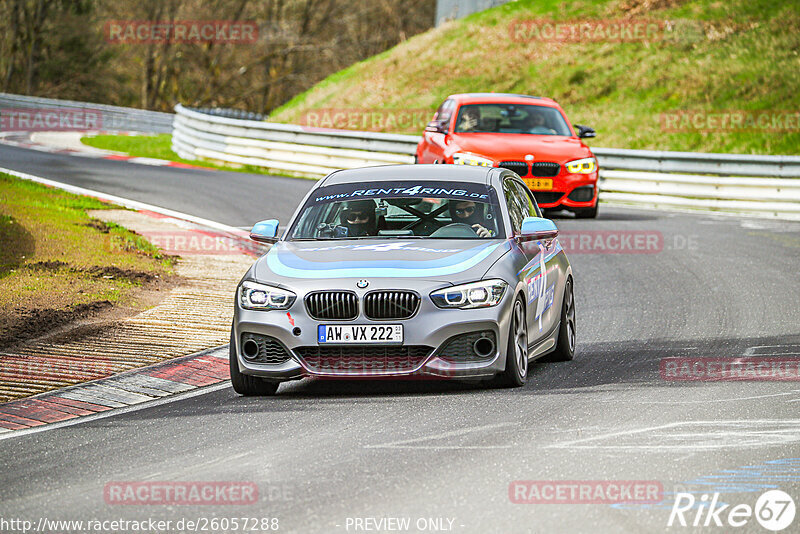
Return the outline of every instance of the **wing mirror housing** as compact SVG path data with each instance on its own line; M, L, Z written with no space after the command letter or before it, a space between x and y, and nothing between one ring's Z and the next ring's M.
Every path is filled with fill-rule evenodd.
M596 132L593 128L583 125L579 125L577 124L573 126L578 130L578 138L592 138L596 137Z
M429 122L425 129L425 131L429 132L446 134L448 133L447 126L447 120L434 120Z
M537 217L525 217L522 223L521 230L519 236L523 241L533 241L553 239L558 236L558 230L554 222L550 219Z
M255 224L250 233L250 239L260 243L272 244L276 243L279 239L277 235L279 225L279 221L276 219L267 220L261 221Z

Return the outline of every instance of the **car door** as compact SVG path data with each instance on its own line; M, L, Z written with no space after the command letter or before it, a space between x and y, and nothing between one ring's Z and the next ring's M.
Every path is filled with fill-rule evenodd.
M447 136L449 135L449 125L455 105L455 100L449 99L443 102L437 110L433 118L432 123L437 123L442 126L444 131L436 131L432 128L428 127L423 133L423 141L421 149L417 155L419 163L444 163Z
M539 263L532 262L540 249L536 246L519 238L523 221L527 213L527 207L520 199L515 183L511 175L507 175L502 182L504 196L511 226L510 231L513 238L512 251L512 262L519 281L526 285L526 309L529 337L529 345L537 336L531 336L532 315L531 310L531 293L530 276L534 275Z
M529 343L533 344L550 334L560 318L560 314L556 310L556 295L563 294L563 253L559 255L560 248L556 239L519 242L527 261L520 275L527 288L528 294L527 302ZM531 191L522 182L515 178L508 178L507 183L513 198L509 200L509 215L514 209L520 213L517 217L542 217ZM512 209L512 203L517 203ZM512 215L512 227L514 224ZM515 235L519 234L515 229Z

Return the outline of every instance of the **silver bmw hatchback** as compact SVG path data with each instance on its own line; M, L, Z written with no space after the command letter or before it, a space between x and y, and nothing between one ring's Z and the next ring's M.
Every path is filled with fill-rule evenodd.
M558 240L556 224L542 216L533 196L515 172L500 168L453 165L396 165L337 171L320 180L301 203L282 236L278 236L279 220L257 222L250 235L253 240L273 245L251 267L238 286L230 346L230 371L233 388L242 395L275 395L280 382L308 377L399 378L487 379L506 386L524 386L530 361L540 358L556 361L572 360L575 353L575 313L572 268Z

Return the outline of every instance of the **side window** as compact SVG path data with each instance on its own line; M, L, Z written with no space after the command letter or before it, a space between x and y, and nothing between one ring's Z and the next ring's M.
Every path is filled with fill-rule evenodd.
M504 180L503 188L512 228L512 231L515 235L520 233L523 219L526 215L527 211L520 198L519 191L512 180Z
M527 187L517 182L513 182L520 194L524 208L525 216L536 217L541 217L538 207L532 194Z
M448 99L443 102L439 107L436 112L433 120L448 122L451 117L454 106L454 100Z

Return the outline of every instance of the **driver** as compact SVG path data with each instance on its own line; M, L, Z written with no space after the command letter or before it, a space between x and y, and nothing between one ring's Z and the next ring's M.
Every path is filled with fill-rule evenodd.
M476 233L479 237L483 238L492 237L493 232L482 225L487 224L483 215L483 204L478 205L473 201L451 201L448 206L453 223L460 223L469 225Z
M340 215L341 224L348 229L348 237L374 236L377 235L377 223L376 210L377 206L374 200L359 200L347 202Z
M480 108L476 107L467 107L461 114L458 130L460 132L473 132L477 131L479 123L481 117Z

